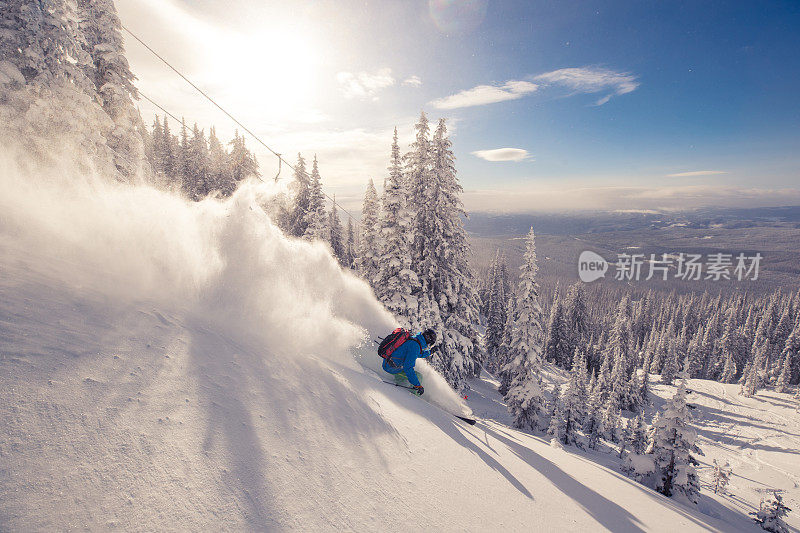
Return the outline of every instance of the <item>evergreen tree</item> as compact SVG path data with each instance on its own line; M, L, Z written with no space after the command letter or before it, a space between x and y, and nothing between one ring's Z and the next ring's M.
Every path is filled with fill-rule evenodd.
M586 415L585 410L588 399L587 389L587 371L585 354L576 348L573 360L569 383L563 397L563 408L561 413L563 420L563 434L561 439L564 444L575 444L579 443L577 432L582 426Z
M777 381L776 385L778 392L787 392L790 384L795 383L798 375L800 375L796 370L797 366L800 365L800 314L797 316L792 331L786 340L782 353L783 357L783 361L781 373Z
M644 421L644 413L639 413L631 422L631 427L629 434L628 447L632 452L640 455L644 453L647 447L647 436L646 427Z
M164 138L164 132L161 124L160 117L156 115L147 147L147 153L149 162L152 170L155 175L160 176L164 176L164 167L163 162L165 159L163 151L165 145Z
M500 384L498 390L501 395L505 396L511 384L513 377L509 363L513 340L513 329L516 321L515 308L515 298L509 297L506 307L506 323L504 327L502 343L498 351L498 359L497 364L499 371L499 376Z
M412 271L411 252L409 239L410 231L410 216L408 211L406 186L402 172L402 163L397 135L397 129L395 128L391 150L391 157L388 175L384 181L380 217L380 253L377 259L377 278L375 284L376 294L382 302L398 319L404 327L422 327L417 318L417 300L414 294L419 292L420 285L416 274Z
M303 237L308 240L327 240L328 233L327 222L327 216L325 206L325 198L321 182L321 177L319 172L317 159L315 155L312 165L312 170L310 179L308 212L306 214L306 229Z
M353 226L352 219L349 215L348 217L345 247L345 266L348 268L353 268L356 260L356 247L354 227Z
M192 198L191 192L192 190L192 178L189 174L189 135L184 119L182 119L181 126L181 130L176 152L176 180L180 185L182 191L190 198Z
M562 400L560 396L560 388L556 385L553 390L551 398L549 413L550 415L547 434L551 436L556 440L561 441L565 441L566 429L566 425L564 413L564 408Z
M602 422L604 430L604 436L611 441L616 443L620 441L621 434L620 427L620 419L619 410L614 406L612 402L608 401L602 413Z
M586 437L588 449L597 449L601 437L605 430L602 424L602 420L597 405L590 404L588 408L587 415L584 423L583 430Z
M689 361L689 375L693 378L703 378L705 375L705 364L707 355L704 353L703 338L705 334L705 329L701 323L687 346L687 354Z
M307 172L305 160L299 152L292 183L290 189L292 193L292 203L288 210L284 215L284 220L282 225L289 235L296 237L302 237L306 233L308 222L308 216L311 193L311 184L310 177Z
M576 349L585 345L589 339L590 330L588 314L582 282L576 282L568 290L564 303L564 319L569 340L568 344L570 353L574 353Z
M378 257L381 243L378 230L379 216L379 202L372 178L368 183L362 208L361 229L357 267L359 275L375 288L378 272Z
M241 181L249 177L259 177L257 160L246 147L244 136L239 136L237 130L233 139L230 143L231 147L231 151L228 159L229 163L229 170L228 174L230 179L222 189L223 194L227 196L231 195Z
M784 354L782 369L778 379L776 383L776 391L779 392L784 393L788 392L789 388L789 382L791 375L791 352L787 350Z
M506 320L506 301L507 297L504 290L504 284L501 273L499 250L490 266L487 294L488 296L485 344L490 369L496 371L498 367L498 353L502 343Z
M557 287L554 296L553 303L547 327L547 338L545 346L545 355L546 359L563 368L567 368L570 363L566 361L573 354L569 351L571 343L571 335L567 327L564 311Z
M775 490L770 498L761 501L759 511L748 513L754 516L754 521L758 524L765 530L776 533L790 533L790 529L783 519L791 510L783 504L783 498L779 491Z
M511 343L508 357L509 361L504 370L511 378L511 383L505 395L505 401L514 420L515 427L522 428L541 429L540 419L543 409L543 397L541 387L542 343L542 313L539 301L539 292L536 274L538 269L535 250L535 237L532 227L528 237L516 298L515 313L516 319L511 335Z
M337 210L336 202L334 197L328 219L328 241L331 247L333 254L344 268L347 260L346 253L345 244L343 240L341 222Z
M738 371L743 364L745 356L741 340L741 335L737 328L736 321L736 308L730 307L726 320L724 332L721 341L724 364L719 380L725 383L734 383L739 375Z
M661 371L661 382L667 384L672 384L678 372L679 361L682 360L679 345L679 339L673 336L669 341L668 349L664 360L664 364Z
M643 371L639 384L639 389L638 393L639 405L642 407L646 407L650 405L649 394L650 390L649 379L649 374Z
M228 154L216 134L215 128L211 127L209 131L207 169L207 194L222 191L229 180L227 174L228 164Z
M712 480L714 493L724 492L729 480L731 473L731 469L729 464L726 460L725 465L719 464L715 458L713 461L713 469Z
M113 126L105 135L109 146L114 153L114 162L121 176L126 179L132 178L140 168L144 155L143 139L137 129L139 117L133 103L139 96L133 83L135 79L125 58L121 23L118 17L113 0L77 0L77 14L80 19L80 28L83 35L90 60L84 67L87 77L92 81L96 95L103 109L113 121Z
M185 171L186 177L184 183L187 188L185 191L193 200L198 200L207 196L211 191L211 182L209 174L209 157L208 148L203 131L199 129L198 125L195 123L192 132L192 136L188 143L187 157L185 163Z
M433 208L435 227L434 234L430 236L430 241L435 244L434 249L427 252L428 257L434 257L437 265L435 278L427 280L433 296L438 302L445 328L442 343L437 355L445 377L451 376L448 381L458 389L463 388L466 375L480 376L480 363L483 357L476 327L479 321L479 298L473 284L472 274L468 262L470 251L462 219L466 215L460 197L463 190L457 179L454 156L444 119L440 119L433 137L432 146L432 175L436 181L432 184L435 192Z
M656 490L669 497L675 497L690 503L696 503L699 490L699 483L695 469L697 462L690 453L700 451L695 444L697 435L696 430L691 427L692 417L686 403L686 380L682 378L674 396L666 402L660 418L654 422L655 431L652 448L656 469Z
M743 384L743 391L745 395L751 397L755 395L759 389L763 387L763 378L761 369L763 369L766 363L768 348L768 342L764 341L757 349L754 360L749 363L749 368L744 374L745 381Z

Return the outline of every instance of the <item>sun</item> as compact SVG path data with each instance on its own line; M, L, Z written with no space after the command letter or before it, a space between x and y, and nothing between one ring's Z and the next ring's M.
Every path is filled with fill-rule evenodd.
M226 94L233 97L237 107L248 107L261 116L266 115L280 118L312 105L318 85L318 70L320 63L320 54L313 37L306 32L289 30L285 28L264 28L250 34L227 32L219 39L215 39L208 52L207 76L214 85L222 88Z

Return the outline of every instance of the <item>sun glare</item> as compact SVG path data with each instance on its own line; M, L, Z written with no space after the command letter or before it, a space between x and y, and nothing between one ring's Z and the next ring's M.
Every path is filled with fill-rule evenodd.
M279 29L272 29L250 34L226 33L223 39L216 40L208 52L208 80L234 97L239 104L253 108L258 113L278 117L284 117L301 108L310 105L314 97L317 84L315 73L320 61L313 39L301 32Z

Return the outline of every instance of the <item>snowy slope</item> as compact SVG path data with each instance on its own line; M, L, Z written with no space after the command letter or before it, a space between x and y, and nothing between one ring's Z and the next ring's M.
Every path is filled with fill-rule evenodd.
M800 531L800 444L800 402L791 395L761 390L755 397L749 398L739 394L740 384L725 384L706 380L690 379L687 384L691 391L687 401L694 406L695 425L698 429L698 443L705 455L698 458L700 464L698 470L704 492L708 499L702 510L710 514L727 515L728 508L744 515L758 509L760 500L770 489L784 490L784 503L794 510L786 519L789 525ZM719 463L729 462L733 472L726 494L714 495L711 483L714 458ZM656 385L654 391L657 395L654 407L659 407L664 398L671 397L675 391L674 386Z
M736 530L738 526L686 509L572 450L563 450L492 420L471 427L403 390L383 384L368 367L373 348L366 339L382 335L394 325L362 282L340 271L323 247L283 239L259 207L265 191L249 183L229 202L191 204L148 188L111 185L75 170L20 172L8 158L0 158L0 377L0 523L3 530L324 530L397 531L410 529L457 531L556 529L633 531ZM458 399L427 371L426 386L437 403L458 406ZM474 408L499 405L490 387L477 385Z

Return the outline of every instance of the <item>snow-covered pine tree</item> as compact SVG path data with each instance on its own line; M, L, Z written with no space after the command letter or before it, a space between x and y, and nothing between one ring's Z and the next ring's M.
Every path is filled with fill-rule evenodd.
M564 310L564 318L566 325L566 329L569 334L569 345L570 353L574 353L576 348L584 346L589 339L590 329L588 314L583 286L583 282L577 282L569 288L563 304Z
M228 154L223 145L216 134L215 127L209 128L208 151L208 184L207 182L208 193L221 192L225 184L230 180L227 175L228 165Z
M384 181L383 193L381 199L379 246L381 251L377 257L377 275L375 283L376 295L389 311L393 313L403 327L422 328L423 324L419 323L417 298L413 295L420 289L419 280L411 268L412 262L409 238L410 232L410 218L407 202L407 190L402 171L402 161L398 140L397 129L395 128L391 150L389 172Z
M621 434L620 419L620 413L619 409L615 407L611 401L607 401L602 413L601 417L605 438L615 443L620 441Z
M327 223L327 216L325 206L325 197L322 187L321 178L318 167L318 162L315 154L312 166L312 170L310 178L308 210L306 214L306 228L303 238L310 240L320 240L327 241L328 232Z
M462 188L457 179L451 142L448 137L444 118L439 121L432 141L428 141L427 119L423 113L417 125L417 138L407 159L409 198L412 211L412 268L420 281L422 291L431 301L423 311L434 316L437 307L443 327L440 346L431 362L456 390L465 388L467 376L479 374L482 355L476 328L479 318L479 301L468 265L469 248L462 220L465 213L460 198Z
M679 344L679 337L672 336L669 341L668 347L661 373L661 382L670 385L672 384L679 370L678 366L680 361L682 360Z
M737 328L736 319L736 310L732 306L728 311L723 335L720 340L724 359L724 365L719 380L725 383L734 383L738 376L740 360L744 360L740 334Z
M583 429L586 439L588 448L592 449L596 449L605 430L602 424L602 420L598 407L590 403L587 410L587 415L585 419Z
M721 373L717 381L724 383L734 383L737 372L737 368L734 359L733 355L729 352L724 352L724 365Z
M356 257L356 250L355 233L352 219L349 215L347 218L347 225L345 247L345 266L352 269L354 265Z
M674 396L666 402L659 418L654 421L655 430L652 447L656 469L656 490L669 497L677 498L689 503L696 503L700 488L695 468L697 462L691 454L693 452L701 453L695 443L698 432L691 426L692 417L686 402L686 389L685 374L682 374L677 390Z
M143 139L137 129L139 117L133 102L139 97L134 84L135 77L132 73L125 57L121 23L118 17L113 0L77 0L77 13L81 21L80 26L91 62L84 66L88 78L92 81L101 105L113 122L113 126L109 131L104 133L109 146L114 153L114 162L122 178L130 179L139 171L144 159Z
M425 113L422 112L418 121L415 125L415 139L410 147L410 151L404 155L405 171L411 227L410 235L412 262L413 268L423 284L423 290L427 291L429 280L435 273L433 259L427 255L435 245L433 241L434 215L432 211L433 199L433 160L431 147L429 122Z
M368 282L371 286L375 287L378 273L378 257L380 252L379 221L379 202L372 178L367 185L362 209L361 228L357 265L357 269L362 278Z
M629 444L632 439L633 419L621 419L620 426L620 430L619 449L618 456L621 460L624 456L627 449L628 451Z
M643 372L640 378L639 384L638 397L639 405L643 408L649 406L650 404L649 394L650 390L649 374L647 372Z
M769 348L769 344L765 339L756 350L753 360L747 363L749 366L743 376L745 381L742 388L745 395L751 397L755 395L759 389L763 387L763 381L762 370L765 366L767 362L767 356Z
M547 337L544 350L546 360L550 361L562 368L568 368L571 363L572 352L570 352L571 336L566 323L566 319L558 288L556 288L546 331Z
M731 474L730 464L726 461L724 465L718 463L715 458L713 461L712 481L714 493L722 492L724 493Z
M164 174L168 180L179 185L181 181L180 144L176 136L171 133L169 126L168 118L165 115L163 123L163 138L162 136L163 145L160 151L163 163Z
M293 180L289 187L292 197L292 202L288 209L283 216L283 221L281 225L288 234L295 237L302 237L305 233L307 228L310 197L310 177L306 170L306 164L305 160L299 152L294 166L294 170Z
M781 373L776 384L776 389L780 392L788 392L789 385L795 382L795 369L800 363L800 312L795 321L792 331L786 340L782 353L783 357Z
M611 351L607 356L616 358L611 374L610 381L610 388L608 401L615 410L626 409L631 410L636 407L635 395L636 391L631 390L631 382L628 377L625 369L626 363L624 353Z
M647 447L647 429L644 420L644 413L640 412L635 418L631 420L631 429L629 435L628 447L632 452L640 455L644 453Z
M536 276L538 268L536 259L534 231L532 227L526 243L526 251L516 294L515 315L516 319L511 335L511 343L508 355L509 360L504 370L511 379L511 383L504 397L508 408L514 420L514 425L519 428L542 429L541 418L544 408L544 400L541 387L542 345L542 313L539 301L539 291Z
M568 386L563 396L563 406L561 414L563 419L563 434L561 439L564 444L580 444L577 432L583 425L586 415L585 411L588 398L587 391L587 368L585 355L580 349L576 347L574 355Z
M488 359L488 368L495 373L499 367L499 360L498 353L502 342L506 319L506 303L507 297L504 290L504 282L501 276L499 249L490 265L487 293L488 298L486 321L485 347Z
M198 125L195 123L192 130L192 136L188 143L187 157L185 163L185 171L186 179L184 183L188 188L185 192L194 200L198 200L203 198L208 195L211 190L211 186L209 174L208 148L203 131L199 129Z
M259 176L258 169L258 163L254 155L247 149L244 136L238 136L238 129L235 133L234 139L230 142L231 148L230 154L228 159L229 163L229 173L230 181L226 183L222 191L224 195L229 196L235 191L241 181L248 177Z
M763 371L765 380L769 380L773 363L778 364L775 366L781 366L782 360L780 356L788 338L793 330L793 326L795 319L791 303L790 302L782 306L783 310L774 329L770 338L770 346L767 351L767 357L765 358ZM781 371L778 367L776 374Z
M24 0L5 0L0 11L0 90L3 96L0 108L0 127L7 142L13 139L14 144L34 159L48 160L52 157L55 139L83 164L87 154L93 166L102 174L114 175L118 172L114 164L114 155L106 137L115 125L101 106L95 86L85 73L92 68L91 56L86 52L88 46L76 12L77 6L73 0L49 0L43 3Z
M789 351L784 351L782 368L775 386L776 393L777 392L785 393L789 391L789 383L791 378L792 358L792 353Z
M189 143L189 134L185 121L182 117L179 141L177 145L176 156L176 180L184 194L191 198L190 192L192 189L192 177L188 175Z
M705 366L707 355L704 351L703 339L705 332L704 324L700 324L691 339L687 347L687 354L689 361L689 376L693 378L703 378L705 374Z
M754 516L753 520L761 526L764 530L776 533L790 533L790 529L783 519L791 510L783 502L783 498L779 490L775 490L770 498L761 501L759 511L748 513Z
M149 163L154 174L163 175L163 158L160 152L163 146L163 129L161 123L160 117L156 114L152 127L152 131L149 137L149 141L146 146L146 150Z
M345 244L343 240L341 222L338 214L336 201L334 196L331 208L328 217L327 229L328 239L333 254L337 259L342 267L346 266L346 255Z
M479 377L485 354L483 347L478 338L479 310L480 302L472 272L469 266L470 248L463 222L463 218L467 216L460 197L463 190L457 178L454 155L444 119L440 119L433 137L434 174L438 176L441 189L439 208L450 215L443 226L445 238L442 240L448 244L450 251L442 254L441 260L446 262L452 253L451 267L445 271L451 279L444 285L446 300L440 297L440 307L444 314L445 325L449 327L450 332L445 331L445 338L451 335L453 348L466 360L466 369L474 377Z
M506 323L504 327L502 343L498 351L498 375L500 383L498 390L501 395L505 396L511 384L513 378L509 364L510 360L510 356L513 338L512 336L514 325L516 321L515 308L516 299L512 296L508 298L506 306Z
M559 385L555 385L552 392L549 410L549 422L547 430L547 434L559 441L563 441L564 439L566 426L563 402L561 398L560 389Z

